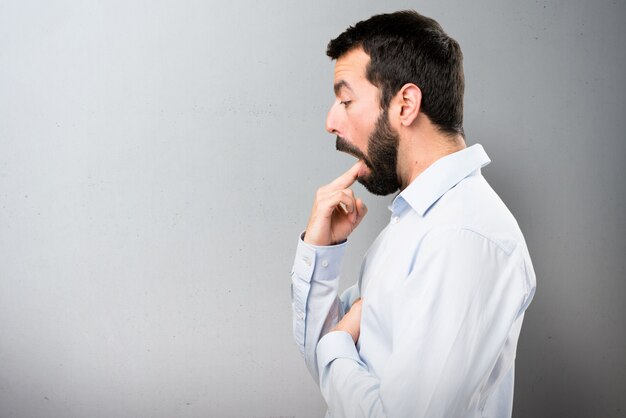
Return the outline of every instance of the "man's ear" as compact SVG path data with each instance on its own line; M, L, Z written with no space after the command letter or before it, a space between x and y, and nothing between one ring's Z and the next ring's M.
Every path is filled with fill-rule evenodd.
M399 122L406 127L412 125L419 113L421 108L422 93L419 87L412 83L407 83L398 91L397 96L400 106Z

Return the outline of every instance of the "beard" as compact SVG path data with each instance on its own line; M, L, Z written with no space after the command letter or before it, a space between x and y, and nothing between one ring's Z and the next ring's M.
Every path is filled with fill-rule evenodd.
M336 149L350 154L363 161L369 169L370 173L357 179L370 193L383 196L393 193L400 189L401 185L398 178L397 169L397 163L399 139L398 133L393 129L389 123L387 109L384 109L376 123L374 130L368 139L367 155L343 138L338 136L336 140Z

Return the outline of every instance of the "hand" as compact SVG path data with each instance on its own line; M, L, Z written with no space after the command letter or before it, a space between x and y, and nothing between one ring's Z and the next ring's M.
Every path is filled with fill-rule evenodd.
M359 224L368 211L361 199L355 198L353 191L349 188L356 180L360 171L363 167L363 163L359 161L346 172L329 184L318 189L304 238L305 242L315 245L324 246L336 244L345 240L349 235Z
M351 335L354 342L356 344L359 338L360 334L360 327L362 307L362 299L357 299L353 304L350 309L331 331L343 331L347 332Z

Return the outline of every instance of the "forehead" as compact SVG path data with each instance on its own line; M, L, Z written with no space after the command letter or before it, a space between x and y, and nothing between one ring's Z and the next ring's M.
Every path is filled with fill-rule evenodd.
M358 87L365 87L365 85L374 86L366 79L366 68L370 61L370 57L365 53L361 47L358 47L351 50L337 59L334 70L334 82L336 86L346 83L353 88Z

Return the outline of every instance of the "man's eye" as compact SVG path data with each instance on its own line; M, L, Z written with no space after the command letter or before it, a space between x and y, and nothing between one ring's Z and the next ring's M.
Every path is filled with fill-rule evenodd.
M351 100L347 100L345 101L340 101L340 104L345 106L346 108L351 102Z

